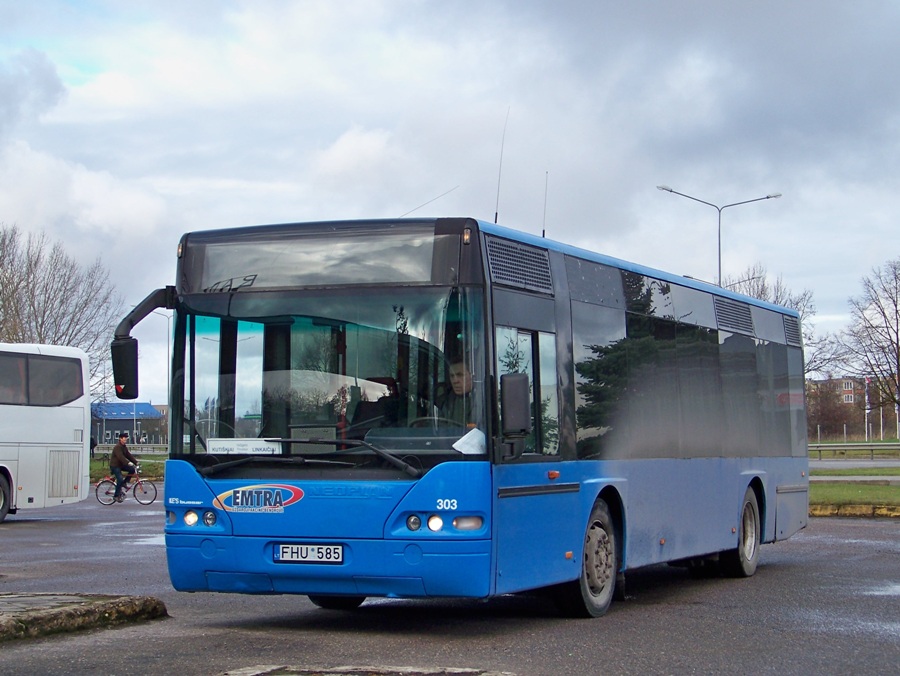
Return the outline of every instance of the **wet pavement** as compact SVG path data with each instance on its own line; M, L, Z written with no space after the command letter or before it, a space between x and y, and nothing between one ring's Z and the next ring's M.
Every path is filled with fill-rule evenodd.
M38 637L86 629L112 627L125 624L163 619L167 617L167 610L162 601L150 596L99 595L95 594L0 593L0 644L9 640ZM238 676L262 676L268 674L333 674L382 676L396 674L411 676L430 674L462 674L476 676L510 676L510 672L495 672L469 669L427 670L395 667L353 666L321 668L295 667L288 665L261 665L252 669L227 672ZM837 516L875 518L881 517L900 518L900 507L858 506L815 506L810 508L810 516ZM897 475L871 477L859 476L845 477L841 476L811 477L811 481L844 481L867 482L900 486L900 466ZM849 467L846 462L810 461L812 469L839 466ZM891 466L900 465L894 461Z
M84 629L96 629L143 621L157 620L167 617L166 606L156 598L145 596L118 596L83 594L49 594L45 593L23 594L0 594L0 645L4 641L23 638L34 638ZM514 672L459 668L427 668L361 665L357 666L320 667L281 665L272 664L226 671L224 676L312 676L316 675L365 676L515 676Z

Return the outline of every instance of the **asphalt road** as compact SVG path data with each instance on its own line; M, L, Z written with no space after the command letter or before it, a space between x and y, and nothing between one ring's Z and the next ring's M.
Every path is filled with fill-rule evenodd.
M169 619L122 627L5 643L0 648L0 674L141 673L215 674L270 665L316 666L365 665L490 669L518 674L809 674L896 674L900 658L900 522L896 520L812 519L810 527L787 542L764 546L757 575L747 580L691 579L683 570L659 566L629 573L626 601L614 604L608 616L597 620L562 619L539 597L507 597L489 602L435 601L371 601L351 613L318 610L304 597L263 597L177 593L169 587L164 556L161 500L146 508L131 502L104 508L92 498L78 505L21 513L0 524L0 592L133 593L158 597L168 606Z

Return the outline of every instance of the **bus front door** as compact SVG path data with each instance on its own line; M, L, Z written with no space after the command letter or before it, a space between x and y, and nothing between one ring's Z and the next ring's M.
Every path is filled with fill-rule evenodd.
M556 341L552 326L496 326L495 345L498 377L510 373L524 373L529 376L532 432L525 438L523 452L499 457L495 468L495 530L497 546L496 593L511 593L574 579L579 575L584 525L577 523L579 483L574 476L567 477L559 452L559 387ZM547 317L547 313L529 313L531 317Z

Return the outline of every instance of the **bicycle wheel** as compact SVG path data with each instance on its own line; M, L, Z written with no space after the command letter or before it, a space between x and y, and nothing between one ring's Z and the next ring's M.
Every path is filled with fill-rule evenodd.
M149 480L139 480L134 484L132 489L133 495L137 502L143 505L149 505L157 498L157 489L154 483Z
M107 505L113 504L115 492L115 482L108 480L101 480L96 486L95 492L97 500L102 504Z

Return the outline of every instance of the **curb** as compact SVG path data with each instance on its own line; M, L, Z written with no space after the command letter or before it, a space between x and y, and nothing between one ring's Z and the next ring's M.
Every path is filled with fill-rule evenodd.
M14 639L39 637L51 634L93 628L114 626L128 623L168 617L166 607L159 599L145 596L115 596L80 594L11 594L0 594L0 642Z
M867 518L900 518L900 506L881 505L809 505L809 515L812 517L844 517Z
M259 665L258 666L226 671L223 676L284 676L289 675L304 676L325 676L331 674L345 676L517 676L512 672L476 669L470 668L425 668L407 667L345 666L321 668L291 666L287 665Z

